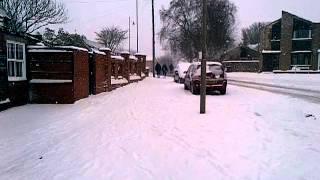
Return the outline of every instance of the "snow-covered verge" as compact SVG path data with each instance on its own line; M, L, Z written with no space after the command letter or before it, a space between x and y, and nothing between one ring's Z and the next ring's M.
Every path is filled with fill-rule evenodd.
M141 77L137 75L131 75L130 78L130 80L141 80Z
M262 83L263 84L280 86L292 88L296 88L310 90L320 91L320 74L284 74L262 73L238 73L234 72L236 73L228 73L228 79L232 80L248 82Z
M117 179L158 180L169 179L177 180L200 179L241 179L282 180L319 179L320 145L320 109L319 105L293 98L256 90L229 86L227 96L213 95L207 97L207 115L199 115L199 96L194 96L183 90L183 86L173 83L171 79L154 79L148 78L140 83L131 84L112 92L89 97L72 105L28 105L10 109L0 113L0 180L59 179Z

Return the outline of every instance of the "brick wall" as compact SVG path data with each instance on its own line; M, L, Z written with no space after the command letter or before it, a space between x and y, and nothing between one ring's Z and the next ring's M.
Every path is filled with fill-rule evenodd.
M95 88L94 86L95 91L94 94L98 94L104 92L106 92L107 72L107 67L106 65L107 61L107 57L106 55L98 54L94 54L94 61L95 79Z
M127 79L129 82L130 80L130 62L129 55L130 57L129 53L122 53L121 55L124 59L123 65L122 69L123 67L123 77Z
M73 57L74 57L73 61L74 65L74 75L73 79L74 83L74 97L75 101L85 98L89 96L89 57L88 52L82 51L74 51Z
M312 39L313 37L312 42L312 49L313 53L312 64L312 69L314 70L318 70L318 59L319 61L318 57L319 55L318 51L320 48L320 23L315 23L313 24L313 28L312 35L313 33Z
M283 12L282 15L281 35L281 52L280 56L279 65L280 70L290 70L291 62L292 43L293 25L293 16L290 14L286 12Z

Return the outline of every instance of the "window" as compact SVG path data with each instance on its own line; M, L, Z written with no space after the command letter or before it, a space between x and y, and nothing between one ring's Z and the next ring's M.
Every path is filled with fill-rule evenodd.
M309 53L302 53L298 54L293 54L292 57L292 65L310 65L311 59L311 54Z
M8 79L9 81L13 81L26 80L26 62L25 48L25 44L11 41L7 41L7 48L8 68Z

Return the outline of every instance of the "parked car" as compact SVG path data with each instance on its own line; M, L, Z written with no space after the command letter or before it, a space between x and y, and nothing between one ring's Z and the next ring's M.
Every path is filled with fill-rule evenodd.
M207 91L219 91L221 95L222 94L226 94L227 86L227 79L225 70L221 63L217 62L208 62L207 65L207 71L206 75L207 85L206 87ZM200 94L201 70L201 63L198 62L196 63L191 64L186 74L184 83L184 87L186 90L190 90L193 94Z
M179 83L184 83L184 79L187 71L189 67L191 64L192 63L180 62L177 66L174 72L174 82Z

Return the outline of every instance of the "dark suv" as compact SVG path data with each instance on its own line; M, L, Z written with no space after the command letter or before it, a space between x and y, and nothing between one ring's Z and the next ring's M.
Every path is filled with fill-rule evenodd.
M206 77L207 85L206 87L207 91L219 91L221 95L222 94L226 94L227 84L227 79L225 70L221 63L217 62L208 62L207 65L207 70ZM192 93L193 94L199 94L200 92L201 72L201 63L197 62L199 63L195 63L191 64L187 72L185 78L184 87L187 91L189 89Z

